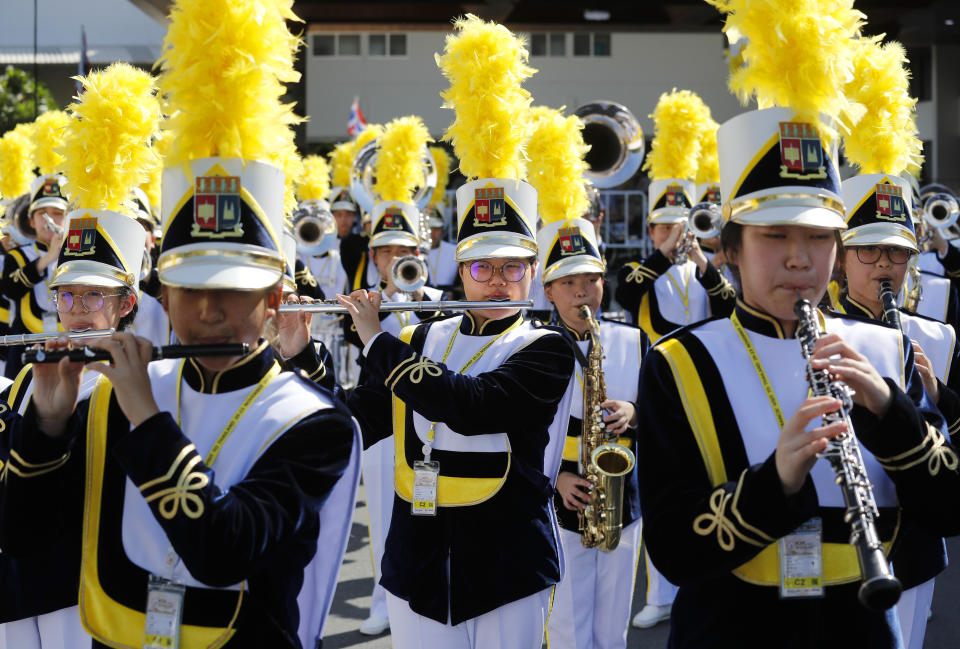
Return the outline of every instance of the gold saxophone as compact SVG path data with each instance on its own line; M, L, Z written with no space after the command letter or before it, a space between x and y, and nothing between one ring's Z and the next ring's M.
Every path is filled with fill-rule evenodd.
M619 543L621 534L624 480L636 463L632 451L610 438L605 429L604 414L601 404L606 401L605 379L602 368L603 350L600 340L598 322L593 318L589 306L580 306L580 314L589 324L591 339L587 359L587 364L583 371L583 405L580 455L584 476L593 486L590 495L590 502L584 510L578 513L579 529L583 546L609 552L615 549Z

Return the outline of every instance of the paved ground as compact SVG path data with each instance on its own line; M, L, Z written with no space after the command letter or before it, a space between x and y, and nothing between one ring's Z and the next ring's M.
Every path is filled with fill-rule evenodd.
M367 517L362 484L354 518L348 550L340 576L339 586L327 625L323 648L392 649L389 633L373 638L361 635L357 630L367 615L372 587L372 569L367 530ZM960 538L948 540L948 549L955 562L937 580L933 608L933 617L928 626L924 649L960 649L960 552ZM628 636L628 649L660 649L665 647L669 628L667 622L648 630L630 629ZM634 613L643 607L643 593L638 589L634 597ZM642 573L637 580L638 586L646 583Z

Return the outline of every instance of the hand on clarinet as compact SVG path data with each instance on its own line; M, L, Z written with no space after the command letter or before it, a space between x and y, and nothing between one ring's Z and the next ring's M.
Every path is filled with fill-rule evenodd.
M800 491L807 475L818 459L818 454L826 449L828 440L844 432L847 426L843 421L809 430L805 430L814 419L841 407L841 402L836 398L825 396L816 396L806 399L784 426L779 437L775 454L775 464L785 495L791 496Z
M884 416L889 408L893 395L889 386L865 357L849 345L837 333L830 333L822 336L816 341L811 361L815 369L826 369L846 384L854 391L853 398L854 403L865 407L878 417Z
M382 298L380 293L361 289L353 292L349 296L337 295L337 299L347 310L353 321L359 337L365 346L377 333L382 331L380 324L379 309Z
M924 387L935 405L939 400L939 388L938 381L931 362L917 341L911 340L912 345L915 357L915 364L919 372Z
M112 384L114 393L121 408L133 427L139 426L142 422L158 413L159 409L153 396L150 379L146 369L153 356L153 347L150 341L130 333L116 333L110 338L91 341L87 346L107 350L114 360L109 363L96 363L88 366L90 370L104 375Z
M55 364L36 364L32 366L34 391L31 398L35 409L40 430L50 437L61 437L66 431L68 422L76 406L84 363L69 362L65 357ZM50 350L70 348L71 342L64 336L45 343L44 349Z

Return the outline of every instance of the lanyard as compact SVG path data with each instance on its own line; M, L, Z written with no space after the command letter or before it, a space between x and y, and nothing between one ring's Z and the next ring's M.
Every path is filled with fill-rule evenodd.
M226 426L220 434L205 458L203 463L208 467L212 467L224 445L245 413L265 388L281 371L279 364L275 360L272 367L260 380L230 419ZM171 543L168 547L165 562L169 569L167 577L168 581L174 581L174 573L180 561ZM177 414L177 425L181 427L181 389L183 372L186 361L181 362L178 372L176 392Z
M211 467L228 439L245 413L270 382L280 373L280 365L274 361L272 367L260 380L230 419L226 426L220 434L205 458L204 462L207 466ZM176 394L177 408L177 425L181 427L181 389L183 369L186 361L182 361L179 368Z
M755 349L740 321L735 311L731 318L731 323L739 336L751 360L757 375L761 382L767 397L781 430L782 430L785 424L785 419L772 386Z
M689 266L687 263L686 274L682 276L683 284L683 289L668 271L666 275L668 280L673 284L680 296L685 310L685 314L688 320L690 315L689 302L689 294L692 271Z
M460 369L458 373L462 374L475 364L494 343L510 331L518 326L524 321L520 318L502 332L483 345ZM427 435L427 439L423 448L425 461L429 463L433 443L435 438L435 428L438 422L431 422ZM449 340L442 358L441 363L445 364L448 357L459 332L459 326L454 329L452 336Z

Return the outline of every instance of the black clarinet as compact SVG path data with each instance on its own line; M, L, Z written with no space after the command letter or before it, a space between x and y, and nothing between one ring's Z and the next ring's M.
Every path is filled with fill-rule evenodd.
M895 327L902 332L902 329L899 310L896 302L896 298L892 288L892 282L888 279L883 279L880 283L880 288L879 295L883 308L883 313L882 317L885 322Z
M249 345L244 342L234 344L204 345L174 345L158 347L153 347L151 361L155 360L195 357L218 357L244 356L249 353ZM34 363L55 363L66 357L72 362L79 362L88 363L100 361L113 361L110 353L104 349L83 346L78 348L49 350L41 349L29 349L23 352L21 356L23 364Z
M902 585L891 573L875 524L879 513L849 414L852 407L852 392L848 386L836 379L825 369L814 369L811 362L814 344L821 334L816 312L808 300L800 299L795 303L794 312L798 316L797 337L800 342L802 355L807 362L806 369L807 379L813 396L831 396L841 401L841 409L822 415L824 426L843 421L847 426L846 431L829 441L821 456L827 459L836 476L836 482L841 488L846 509L844 519L849 523L851 530L849 543L856 547L862 579L858 594L860 602L868 609L882 611L893 607L901 597Z

